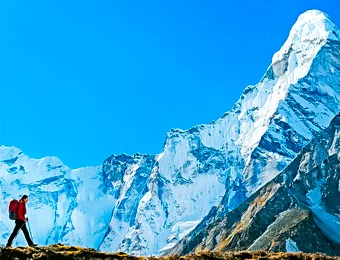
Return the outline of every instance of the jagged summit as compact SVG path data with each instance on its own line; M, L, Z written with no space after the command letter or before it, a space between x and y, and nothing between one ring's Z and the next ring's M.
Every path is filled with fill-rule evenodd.
M296 22L293 26L290 33L289 38L292 42L301 41L312 41L317 39L321 40L325 40L329 39L334 40L339 40L339 31L337 27L333 22L329 16L323 12L318 10L309 10L299 16Z
M273 55L272 64L275 76L280 77L286 70L291 71L292 75L290 83L295 84L299 78L306 76L314 59L323 46L330 40L339 41L339 37L340 33L339 30L328 15L318 10L310 10L300 15L291 30L287 40L279 51Z
M19 149L13 146L9 147L4 145L1 145L0 148L0 154L1 160L9 160L15 158L21 154L22 154L22 151Z
M329 16L322 12L317 10L311 10L300 15L290 32L288 38L280 50L273 55L272 66L275 77L279 77L287 71L291 73L290 84L296 84L299 79L306 76L314 59L324 45L329 41L335 41L339 42L339 37L340 33L338 28L332 21Z
M318 44L324 44L326 40L339 40L339 30L328 15L320 11L316 10L309 10L299 16L296 22L293 26L291 30L287 40L283 47L281 48L280 52L287 52L290 47L294 48L294 49L303 47L300 45L306 46L311 43ZM275 54L278 55L279 53Z

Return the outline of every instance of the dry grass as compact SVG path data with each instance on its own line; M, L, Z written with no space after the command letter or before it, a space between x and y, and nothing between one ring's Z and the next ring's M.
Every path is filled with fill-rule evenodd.
M306 260L317 260L321 259L326 260L336 260L334 259L340 260L340 257L332 257L322 254L316 254L294 253L281 253L283 252L276 253L269 253L265 251L238 251L219 253L221 252L209 252L203 251L198 253L184 256L169 256L159 258L162 260L179 260L177 259L186 260L216 260L220 259L231 260L241 260L252 259L256 260L275 259L288 259L299 260L297 259Z
M255 251L253 252L249 251L227 252L222 253L216 252L201 251L195 254L191 254L184 256L180 256L176 255L160 257L159 258L151 256L149 257L134 257L122 252L112 253L105 253L97 251L93 249L70 246L66 246L59 244L46 247L33 248L27 247L20 247L12 249L8 249L0 248L0 260L29 260L33 259L46 260L77 259L100 260L110 260L114 259L123 260L220 260L228 259L238 260L253 259L260 260L271 259L316 260L320 259L327 260L340 260L340 257L332 257L321 254L288 253L270 253L263 251Z

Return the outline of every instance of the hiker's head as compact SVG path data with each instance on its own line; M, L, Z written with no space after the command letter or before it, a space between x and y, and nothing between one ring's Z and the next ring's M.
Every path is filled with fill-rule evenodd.
M22 202L27 203L28 201L28 196L27 195L23 195L21 199Z

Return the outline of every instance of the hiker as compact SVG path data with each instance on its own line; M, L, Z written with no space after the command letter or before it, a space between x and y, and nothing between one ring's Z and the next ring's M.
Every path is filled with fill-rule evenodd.
M18 201L17 216L15 222L15 226L13 231L7 243L6 247L11 247L12 243L14 239L17 235L20 229L22 230L25 236L27 242L29 246L37 246L37 244L34 244L30 237L29 233L26 226L26 222L28 221L28 218L25 218L26 210L26 204L28 201L28 197L27 195L23 195L21 199Z

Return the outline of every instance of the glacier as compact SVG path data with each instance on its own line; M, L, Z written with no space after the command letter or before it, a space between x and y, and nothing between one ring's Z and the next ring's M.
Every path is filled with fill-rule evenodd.
M265 74L258 84L247 87L231 110L214 122L193 127L187 130L173 129L168 131L162 152L157 155L113 155L105 160L102 166L71 170L55 157L48 157L41 159L31 159L15 147L0 146L0 193L2 197L0 211L0 243L5 244L13 225L7 216L8 201L25 193L31 197L28 209L34 239L39 245L59 242L96 248L105 251L124 251L134 255L158 255L170 248L199 224L212 208L223 201L226 212L235 209L246 199L279 174L295 157L302 148L319 132L327 127L334 116L340 112L340 33L329 16L317 10L312 10L301 14L292 28L286 41L280 50L274 54L272 61ZM20 236L16 243L23 244L23 240Z

